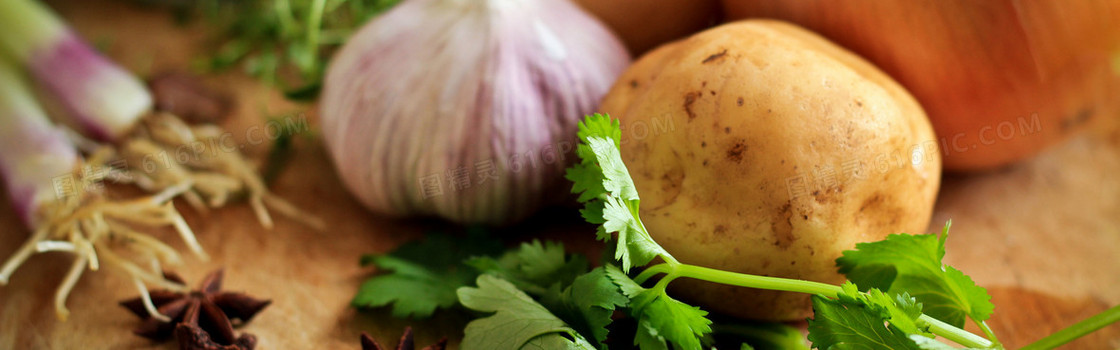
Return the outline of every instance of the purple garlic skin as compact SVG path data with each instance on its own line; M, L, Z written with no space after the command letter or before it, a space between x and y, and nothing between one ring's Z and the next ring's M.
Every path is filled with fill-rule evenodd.
M548 202L564 198L570 186L563 178L564 168L573 161L578 119L595 111L600 100L630 61L624 46L606 27L567 0L406 0L361 28L335 57L325 79L320 111L324 137L337 170L348 189L372 211L391 216L438 216L454 222L502 225L520 220Z

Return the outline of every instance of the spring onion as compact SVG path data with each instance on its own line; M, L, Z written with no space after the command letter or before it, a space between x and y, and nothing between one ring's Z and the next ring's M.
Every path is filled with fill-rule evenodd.
M231 196L245 192L261 225L270 228L273 221L266 207L301 221L311 227L321 230L324 224L316 219L303 214L294 206L269 192L263 182L244 157L224 141L227 134L215 126L190 127L177 117L163 113L151 113L152 97L140 80L95 51L49 9L33 0L2 0L0 4L0 47L25 68L46 93L64 107L68 121L82 131L85 137L111 142L113 146L96 146L104 152L108 162L121 162L129 176L121 177L152 193L170 191L185 186L187 190L181 193L190 205L200 211L224 205Z
M66 110L68 121L91 137L101 140L112 140L125 134L152 106L152 97L140 80L96 51L47 8L34 0L0 0L0 47L8 57L22 64L29 72L33 80Z
M0 266L0 285L5 285L14 272L34 253L53 251L68 252L76 257L56 292L55 305L58 317L65 320L69 313L65 303L72 289L86 268L96 271L105 266L122 273L134 283L144 296L148 294L144 283L181 291L185 286L161 277L161 263L177 264L182 258L171 247L138 231L138 227L172 226L179 233L196 255L203 259L207 257L188 226L169 200L186 190L186 186L171 188L149 197L122 201L106 200L100 181L108 176L103 154L94 153L87 161L82 159L67 134L50 122L17 71L6 62L0 61L0 170L13 203L32 233L29 239ZM147 269L117 253L117 249L134 253L147 264ZM155 315L160 314L153 308L148 311Z

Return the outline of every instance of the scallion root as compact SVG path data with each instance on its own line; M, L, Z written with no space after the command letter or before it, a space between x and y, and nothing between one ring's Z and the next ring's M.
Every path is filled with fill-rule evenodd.
M325 222L300 210L290 203L272 194L267 188L259 175L233 144L230 136L215 125L190 126L176 116L166 113L153 113L142 121L135 132L122 142L114 157L126 165L127 178L147 191L158 191L177 186L190 187L182 195L186 202L203 214L210 208L222 207L232 199L244 195L261 225L268 229L274 227L269 208L316 230L321 231L325 229Z
M106 199L101 192L81 190L79 194L62 197L52 202L47 202L39 208L36 229L28 240L0 268L0 285L7 283L12 273L34 253L52 251L66 252L76 257L56 292L54 301L58 318L64 320L70 315L65 303L85 269L96 271L105 266L123 274L135 283L143 296L148 295L144 282L173 290L187 290L186 286L163 277L159 262L172 265L181 263L182 259L174 249L154 238L139 231L134 227L173 227L198 257L204 260L209 258L170 201L178 194L187 190L186 186L173 186L151 196L131 200L117 201ZM115 252L116 247L126 247L132 252L151 260L151 270L144 269ZM74 176L83 176L79 170ZM149 310L154 316L159 313ZM146 306L152 302L147 299Z

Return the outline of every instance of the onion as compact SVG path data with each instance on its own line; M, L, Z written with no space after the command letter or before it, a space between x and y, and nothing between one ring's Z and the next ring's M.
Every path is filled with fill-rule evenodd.
M323 136L339 173L349 190L374 212L395 216L436 215L460 223L505 224L526 216L553 195L566 188L561 176L571 157L578 118L591 112L630 60L623 46L603 25L566 0L407 0L375 19L355 34L335 57L325 78L321 109Z
M1109 59L1120 47L1120 0L1091 1L937 0L829 1L816 0L784 1L723 0L728 18L766 17L792 21L824 35L872 61L897 79L917 97L929 115L941 142L946 169L963 171L989 169L1006 165L1034 154L1077 130L1089 120L1105 113L1110 101L1118 100L1118 78L1109 68Z

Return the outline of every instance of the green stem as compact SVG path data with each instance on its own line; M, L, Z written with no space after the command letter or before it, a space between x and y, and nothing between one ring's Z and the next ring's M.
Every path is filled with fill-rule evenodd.
M946 323L930 316L923 314L918 318L930 324L930 332L943 337L959 344L972 348L990 348L994 344L989 340L977 335Z
M281 30L281 37L288 37L293 31L295 19L292 12L289 0L275 0L274 7Z
M673 271L674 267L666 263L662 263L650 267L641 272L637 277L633 278L636 283L641 284L645 282L650 278L658 274L663 273L668 273Z
M321 24L326 0L313 0L311 7L311 12L308 19L307 38L307 48L309 56L308 59L309 66L304 68L308 70L315 66L319 44L319 37Z
M999 348L1003 348L1003 345L999 341L995 334L991 329L986 323L985 321L979 321L974 319L975 324L987 335L987 339L991 340L993 344L992 347Z
M642 283L658 273L666 273L667 277L658 282L658 286L666 285L671 278L685 277L723 284L751 288L833 296L843 291L841 287L824 283L775 277L761 276L738 273L679 263L665 263L652 266L635 278L635 282ZM993 347L993 342L982 337L923 314L920 318L929 324L931 332L957 343L968 347L983 348Z
M783 278L752 275L732 272L685 264L679 264L675 270L680 276L693 278L717 283L751 288L786 291L813 294L834 295L843 291L840 286L816 282Z
M1120 321L1120 304L1072 325L1024 347L1020 350L1035 350L1052 349L1113 323Z

